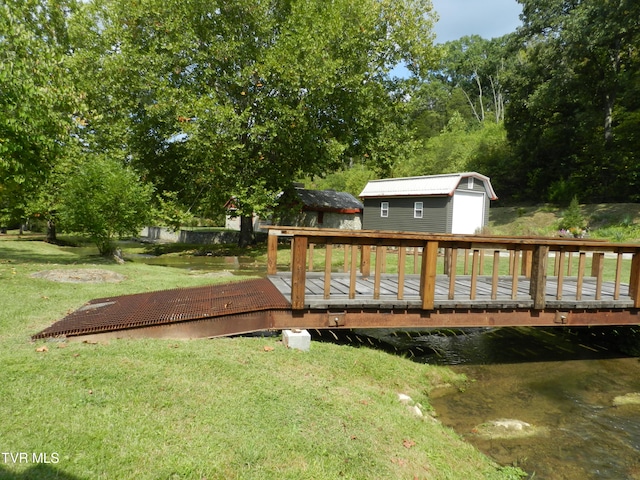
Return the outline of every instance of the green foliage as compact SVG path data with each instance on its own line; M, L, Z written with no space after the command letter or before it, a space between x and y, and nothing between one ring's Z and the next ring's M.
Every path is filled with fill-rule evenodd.
M500 196L499 185L510 183L513 173L504 167L512 160L503 125L487 122L469 128L460 114L454 114L441 134L431 138L426 141L423 148L418 150L416 157L407 159L399 158L394 167L393 172L395 176L407 176L426 175L467 171L477 171L492 177L492 183Z
M106 256L114 253L116 237L127 235L136 235L151 217L152 186L141 183L139 177L132 169L116 159L107 156L89 155L75 167L62 187L59 216L62 228L67 231L79 232L87 236L98 247L99 253Z
M276 195L301 176L321 175L343 167L353 159L366 158L385 166L408 144L408 131L392 126L399 118L396 108L402 103L402 86L389 80L389 70L404 60L416 74L424 74L434 58L431 5L427 2L358 0L277 2L258 0L242 0L218 5L199 0L192 2L98 0L85 3L73 26L72 37L77 45L72 68L85 98L86 108L82 113L86 140L94 148L122 148L131 155L132 162L161 191L176 191L181 202L197 214L221 208L233 195L240 216L268 208Z
M587 225L586 220L581 211L577 197L574 195L567 209L563 213L558 225L559 229L569 232L572 236L581 237Z
M0 102L0 223L24 219L27 201L35 195L53 167L64 156L72 126L71 114L76 104L72 87L62 65L68 52L68 39L66 33L67 17L75 2L64 0L5 0L0 5Z
M322 190L328 189L350 193L357 198L364 188L368 181L378 178L375 172L371 170L362 164L361 164L330 173L323 177L315 177L311 180L307 182L307 188Z
M175 192L164 192L156 197L156 206L153 213L153 217L152 221L154 225L171 227L174 230L178 230L181 226L186 225L193 221L193 217L184 209L179 201Z
M519 160L511 167L527 175L526 195L532 200L548 200L567 201L576 194L591 201L626 201L637 198L639 184L638 136L630 133L627 114L638 110L638 85L632 73L639 70L637 47L640 36L640 28L636 20L640 14L640 4L631 1L613 2L569 2L554 0L542 3L534 0L523 0L523 27L513 39L512 56L516 62L509 76L508 87L511 93L506 119L506 126Z

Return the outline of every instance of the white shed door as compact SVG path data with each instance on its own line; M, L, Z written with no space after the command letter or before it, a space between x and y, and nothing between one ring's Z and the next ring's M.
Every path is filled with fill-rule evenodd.
M473 234L484 226L484 202L485 196L483 192L461 191L455 191L453 198L453 206L452 233L457 234Z

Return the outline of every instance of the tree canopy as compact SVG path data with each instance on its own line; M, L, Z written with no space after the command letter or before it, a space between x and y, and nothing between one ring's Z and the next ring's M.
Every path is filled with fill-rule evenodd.
M270 206L278 193L302 175L323 175L348 164L353 158L364 158L388 166L407 134L401 129L388 128L395 120L395 105L402 100L388 73L398 62L406 62L414 73L423 75L434 61L431 3L414 0L372 0L300 1L240 0L232 2L146 0L133 3L127 0L96 0L86 3L71 32L75 43L74 68L87 109L83 117L86 141L96 149L124 149L130 156L131 162L162 191L176 191L187 206L206 209L207 205L223 205L232 195L243 216Z
M74 3L70 0L4 0L0 6L0 224L23 218L26 205L64 154L65 147L71 142L72 119L71 115L75 101L72 84L63 67L64 59L69 52L69 40L67 34L67 20Z

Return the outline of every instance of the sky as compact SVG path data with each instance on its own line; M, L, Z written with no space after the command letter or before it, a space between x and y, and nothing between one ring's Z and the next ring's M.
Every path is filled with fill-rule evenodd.
M466 35L477 34L484 38L489 39L513 32L521 23L519 18L522 8L515 0L432 0L433 7L439 16L439 21L435 24L436 43L442 43L460 38Z
M435 25L436 43L444 43L452 40L456 40L466 35L477 34L486 39L499 37L516 30L521 24L519 17L522 10L521 5L515 0L432 0L433 8L438 14L439 20ZM392 75L404 78L409 76L408 70L403 66L398 66L391 71Z

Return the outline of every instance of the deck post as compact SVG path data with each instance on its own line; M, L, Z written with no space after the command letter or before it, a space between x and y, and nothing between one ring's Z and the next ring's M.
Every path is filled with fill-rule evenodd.
M422 301L422 310L433 310L435 297L436 274L438 247L438 241L428 241L424 247L422 259L422 267L420 277L420 290Z
M630 276L629 287L629 294L632 299L634 303L634 308L640 308L640 251L636 251L633 255L632 260Z
M306 271L305 265L307 253L308 239L306 236L295 236L293 244L292 263L292 276L291 299L292 309L303 309L305 301L305 293Z
M532 267L530 285L530 294L533 301L533 308L539 310L545 309L546 302L545 297L547 262L549 247L545 245L537 245L534 249L532 257Z
M267 249L267 271L268 275L275 275L277 272L277 253L278 237L276 233L272 231L269 231Z

